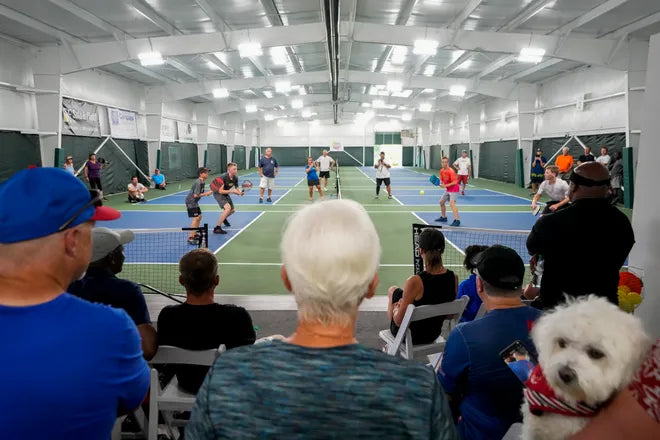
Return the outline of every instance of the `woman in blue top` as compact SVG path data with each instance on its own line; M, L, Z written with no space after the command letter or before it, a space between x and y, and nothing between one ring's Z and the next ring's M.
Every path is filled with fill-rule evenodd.
M318 170L316 166L313 161L312 157L307 157L307 164L305 168L305 171L307 175L307 180L309 192L309 200L312 201L313 199L313 188L316 187L320 195L320 199L324 199L323 192L320 185L320 181L318 175Z
M464 267L470 272L470 276L459 284L457 298L458 300L463 296L468 296L469 301L459 322L466 322L474 320L482 303L482 301L477 292L476 285L476 274L474 274L474 270L476 267L476 256L488 248L488 246L480 245L471 245L466 248L465 253Z

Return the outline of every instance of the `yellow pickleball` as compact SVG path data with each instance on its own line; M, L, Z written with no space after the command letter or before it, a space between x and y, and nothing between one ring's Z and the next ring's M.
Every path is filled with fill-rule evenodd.
M420 190L420 195L424 195L424 190Z

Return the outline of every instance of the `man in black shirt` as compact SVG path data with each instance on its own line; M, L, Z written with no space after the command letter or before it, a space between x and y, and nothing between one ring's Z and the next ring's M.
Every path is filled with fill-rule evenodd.
M213 180L210 186L216 201L223 210L218 220L218 223L212 232L219 234L225 234L228 232L222 229L223 224L227 227L231 226L227 219L231 215L235 212L234 204L231 198L231 194L242 196L244 192L238 187L237 164L230 162L227 167L227 172Z
M578 165L582 164L583 163L596 161L594 156L591 152L591 148L587 146L584 149L584 154L579 156L578 161Z
M179 280L186 290L187 298L185 303L178 305L165 307L160 313L158 319L158 345L169 345L191 350L205 350L217 348L223 343L228 350L243 345L252 345L257 337L250 316L244 308L233 305L223 305L214 303L214 289L219 284L218 263L214 254L204 247L189 252L182 257L179 264L180 275ZM179 386L189 393L196 394L206 375L209 367L197 366L177 365L172 368L177 377Z
M563 295L576 296L592 294L608 298L613 304L618 304L617 291L619 272L634 243L634 234L628 218L620 211L608 203L609 173L604 166L596 162L588 162L577 167L571 175L569 193L572 205L565 209L542 217L536 222L527 240L527 247L530 254L541 256L544 261L544 270L541 282L540 293L534 304L543 309L551 308L563 301ZM604 239L602 234L585 233L584 229L598 224L599 229L609 231L609 238Z

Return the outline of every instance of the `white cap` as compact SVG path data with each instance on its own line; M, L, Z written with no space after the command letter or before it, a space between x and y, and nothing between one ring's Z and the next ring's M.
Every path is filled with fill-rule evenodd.
M134 240L135 236L131 230L115 230L104 227L95 227L93 230L93 248L90 262L95 262L104 258L111 252L121 245L124 245Z

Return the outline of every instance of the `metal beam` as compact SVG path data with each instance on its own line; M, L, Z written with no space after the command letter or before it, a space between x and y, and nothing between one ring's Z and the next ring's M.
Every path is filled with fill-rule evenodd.
M485 67L481 72L476 75L476 78L482 78L490 74L516 60L517 56L515 55L505 55L500 57Z
M484 0L470 0L463 10L458 14L454 20L450 23L449 28L459 28L462 24L474 11Z
M599 37L615 38L619 38L627 35L650 25L660 22L660 12L656 12L645 17L641 19L628 24L613 31L602 35Z
M523 23L530 19L542 10L549 4L557 0L535 0L526 7L518 14L511 20L506 24L497 29L499 31L507 31L512 30L519 26Z
M38 46L32 44L26 41L7 35L3 33L0 33L0 39L2 39L17 46L25 48L36 49Z
M127 67L140 73L150 77L161 81L167 83L171 83L172 79L160 74L150 70L134 62L128 61L126 62L122 62L121 65Z
M608 0L584 14L558 28L551 33L554 35L565 35L569 33L573 30L593 20L627 2L629 0Z
M406 25L412 12L417 0L408 0L403 6L400 10L395 23L397 25ZM385 63L389 57L393 49L392 45L387 45L377 62L374 72L380 72L384 66Z
M66 40L72 43L86 43L86 41L50 25L35 19L29 16L1 4L0 5L0 15L5 16L5 17L50 36L57 38L59 40Z
M516 81L522 78L557 64L563 60L553 58L548 60L547 60L536 65L530 68L516 74L510 76L506 78L507 80Z
M450 74L459 68L463 63L467 61L471 58L473 54L468 51L466 51L453 62L442 71L443 74L446 75Z
M173 25L171 24L161 16L148 4L142 0L129 0L131 5L139 13L158 27L170 35L180 35L183 33Z
M47 0L50 2L100 29L112 34L116 40L121 40L133 37L122 30L103 20L94 14L80 7L69 0Z
M166 59L167 64L168 64L176 69L193 78L199 80L203 78L191 69L181 62L174 58L171 57Z

